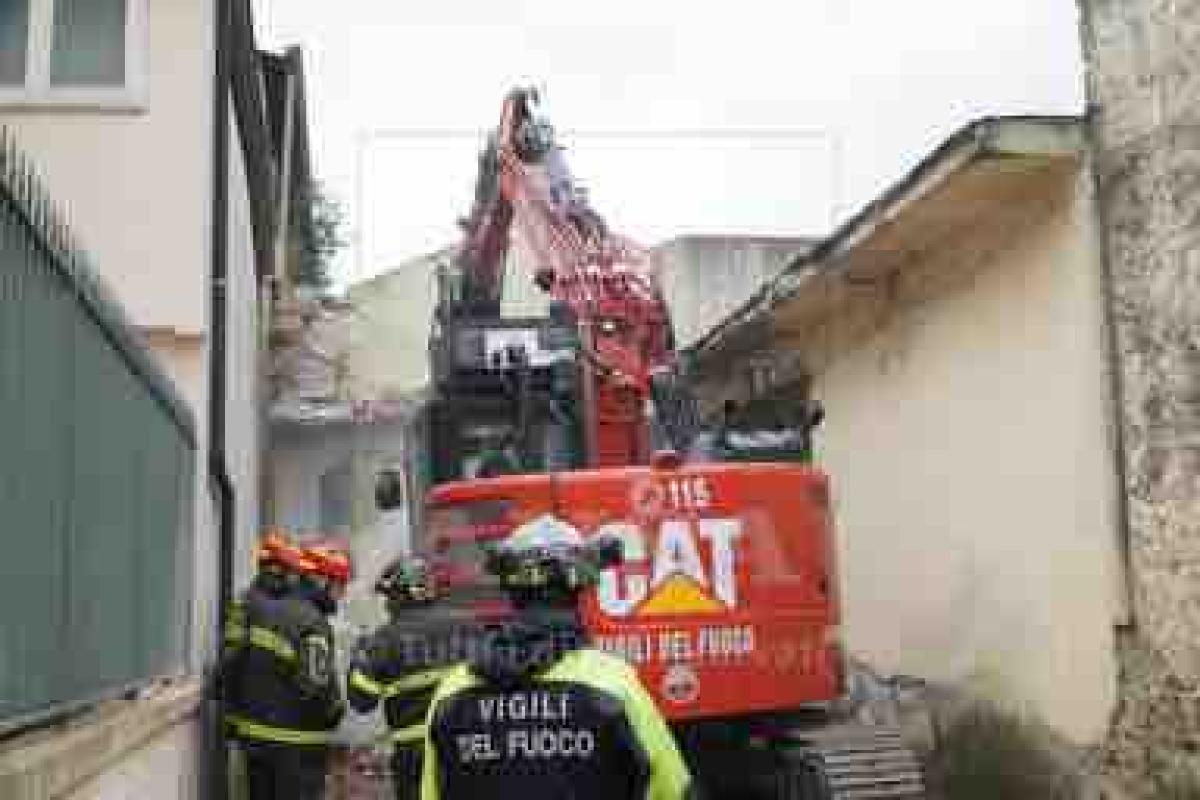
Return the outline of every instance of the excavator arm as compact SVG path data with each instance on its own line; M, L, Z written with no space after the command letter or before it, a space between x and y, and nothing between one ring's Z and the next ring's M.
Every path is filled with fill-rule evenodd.
M456 260L464 284L458 313L479 317L498 316L505 259L516 239L534 260L535 283L567 311L578 327L582 359L587 367L589 438L594 466L644 463L654 446L647 411L653 404L657 377L670 373L674 361L671 328L667 307L658 285L650 251L610 230L574 181L549 123L540 114L536 90L516 89L506 97L499 125L481 154L472 213L461 223L465 233Z

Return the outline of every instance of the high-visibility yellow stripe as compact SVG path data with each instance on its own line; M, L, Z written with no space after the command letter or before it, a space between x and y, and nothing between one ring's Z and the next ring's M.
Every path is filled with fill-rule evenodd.
M537 676L536 683L576 683L605 692L620 700L633 733L651 766L649 780L645 796L647 800L675 800L689 796L691 777L669 729L633 670L627 663L606 653L588 648L567 653L549 669ZM440 705L455 695L481 684L482 680L465 664L452 669L439 687L426 714L426 726L436 716ZM431 736L427 733L424 739L425 767L422 774L421 796L423 800L436 800L440 799L439 772L440 766Z
M329 743L331 734L327 731L315 731L283 728L268 725L236 715L230 715L225 718L232 726L234 730L239 736L257 740L299 745L312 745Z
M350 681L351 686L362 691L376 696L380 696L386 693L386 687L373 679L357 668L351 671Z
M391 740L395 743L405 745L420 742L425 736L426 728L423 723L418 723L394 730L390 736Z
M386 687L386 695L393 696L408 691L431 688L437 685L450 671L450 667L439 667L408 675L391 682Z
M251 645L269 651L284 660L293 661L297 659L297 655L292 645L285 639L274 631L260 627L250 627L249 632L249 641Z
M551 668L538 676L538 683L561 681L575 682L608 692L621 699L630 726L651 765L651 770L646 800L673 800L688 796L691 777L668 727L632 668L624 661L606 653L588 648L567 653Z
M297 658L294 648L287 640L274 631L266 628L254 626L248 628L240 624L231 624L226 627L224 638L226 645L239 645L248 641L251 645L268 651L285 660L293 660Z

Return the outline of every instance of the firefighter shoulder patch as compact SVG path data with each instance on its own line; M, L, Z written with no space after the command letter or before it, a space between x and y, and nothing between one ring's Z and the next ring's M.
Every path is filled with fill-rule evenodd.
M304 659L306 678L313 686L326 686L333 680L332 669L332 661L330 645L326 638L318 635L310 635L305 637L303 643L305 655Z

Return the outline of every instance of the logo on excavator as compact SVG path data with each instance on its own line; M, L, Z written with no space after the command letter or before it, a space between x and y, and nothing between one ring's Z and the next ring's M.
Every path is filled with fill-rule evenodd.
M622 543L624 564L601 573L597 588L597 599L600 609L609 616L621 617L667 614L716 613L738 606L736 544L742 533L742 521L735 518L667 518L660 521L651 553L646 533L635 524L627 522L608 523L597 529L594 534L614 537Z

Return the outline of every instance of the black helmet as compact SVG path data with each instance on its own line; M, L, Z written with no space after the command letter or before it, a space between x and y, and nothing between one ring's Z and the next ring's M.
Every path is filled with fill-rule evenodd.
M432 602L436 599L436 585L431 571L425 559L413 556L404 556L396 559L386 567L374 585L374 591L387 599L390 604L408 605L425 604Z

